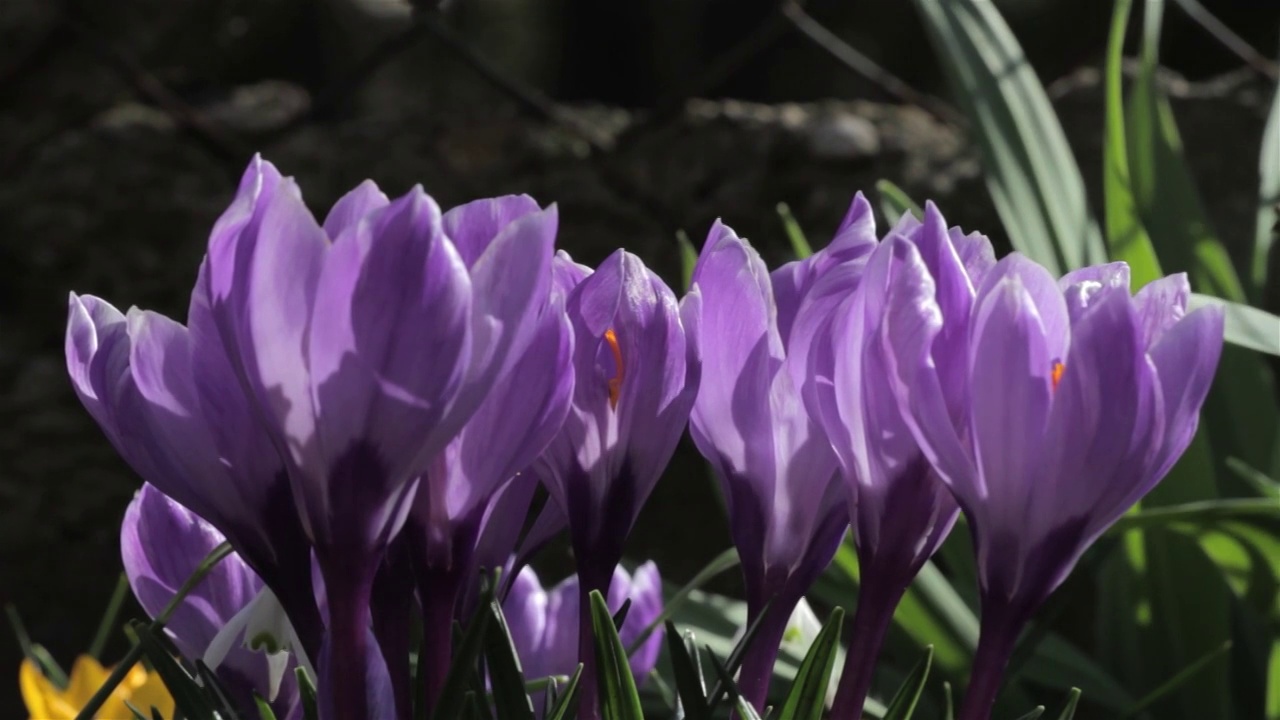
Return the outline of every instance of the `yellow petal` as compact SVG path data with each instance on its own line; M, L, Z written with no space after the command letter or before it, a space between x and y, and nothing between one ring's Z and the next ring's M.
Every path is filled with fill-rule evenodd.
M155 673L145 673L144 681L134 689L129 702L149 717L153 707L160 711L162 717L168 718L174 716L175 703L159 675Z
M28 660L24 660L20 667L19 677L21 693L32 720L75 720L76 708L65 701L60 691Z
M78 708L82 708L105 682L110 673L96 660L89 655L81 655L75 661L71 670L68 686L62 694L66 701Z

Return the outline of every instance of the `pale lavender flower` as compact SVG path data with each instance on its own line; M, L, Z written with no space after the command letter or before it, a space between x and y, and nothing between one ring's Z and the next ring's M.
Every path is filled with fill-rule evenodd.
M1017 253L1003 259L978 280L969 278L954 249L947 264L932 270L938 290L921 296L911 311L889 316L885 331L897 360L895 388L908 408L912 433L965 512L973 534L981 588L982 633L970 684L960 715L963 720L986 720L1017 637L1028 618L1063 581L1085 550L1163 477L1190 442L1221 351L1224 319L1220 309L1206 308L1184 315L1189 291L1184 274L1156 280L1131 297L1128 268L1123 262L1081 269L1056 281L1045 269Z

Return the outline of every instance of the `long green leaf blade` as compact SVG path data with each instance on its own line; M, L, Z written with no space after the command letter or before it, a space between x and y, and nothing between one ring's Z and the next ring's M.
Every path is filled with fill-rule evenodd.
M1280 317L1251 306L1193 292L1188 304L1188 311L1211 305L1224 309L1225 324L1224 335L1227 342L1247 349L1272 355L1280 355Z
M1105 257L1101 235L1087 205L1083 179L1047 95L995 3L984 0L914 0L950 80L956 99L968 116L984 159L988 187L1014 247L1059 275L1066 270L1102 261Z
M614 720L643 720L643 713L634 679L631 672L627 653L619 637L612 616L601 593L593 590L590 595L592 626L595 638L595 643L599 697L604 717Z
M1135 289L1162 276L1159 262L1142 222L1130 182L1121 68L1125 33L1133 4L1132 0L1115 0L1106 61L1106 110L1104 146L1104 186L1106 237L1111 258L1126 262L1130 265L1132 283Z
M778 720L820 720L823 714L829 681L834 666L844 611L838 607L816 638L805 657L779 714Z
M1260 157L1260 176L1257 225L1255 235L1250 278L1254 301L1261 300L1268 276L1268 261L1274 239L1280 232L1280 152L1280 87L1277 87L1264 133Z
M888 706L883 720L911 720L926 682L932 665L933 653L933 646L926 646L925 653L896 692Z

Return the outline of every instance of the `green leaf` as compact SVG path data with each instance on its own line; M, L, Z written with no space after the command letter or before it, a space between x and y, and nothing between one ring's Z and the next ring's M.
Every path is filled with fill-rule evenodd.
M954 96L970 119L972 132L981 149L988 187L1014 247L1059 275L1068 269L1103 261L1105 254L1101 235L1087 205L1083 179L1047 95L995 3L984 0L914 0L949 78Z
M225 541L212 550L200 563L161 612L147 628L154 633L159 633L165 624L191 591L211 572L214 567L232 552L230 545ZM142 657L143 649L140 643L134 645L126 655L114 668L103 684L94 694L76 716L76 720L93 720L99 710L136 663Z
M259 720L278 720L270 705L266 700L259 696L255 695L254 698L259 715Z
M1225 339L1228 343L1259 352L1280 356L1280 318L1263 310L1240 303L1227 301L1211 296L1193 293L1188 303L1188 311L1211 305L1223 308L1225 321Z
M643 720L643 713L634 679L631 672L627 653L619 637L606 601L599 591L593 590L590 595L592 625L595 641L597 679L603 716L612 720Z
M1280 163L1275 159L1280 157L1280 87L1277 87L1264 133L1260 156L1260 176L1257 223L1250 276L1254 300L1259 302L1265 289L1268 273L1268 256L1275 238L1280 232L1280 213L1277 209L1280 205Z
M781 202L777 204L776 209L795 255L797 259L804 259L809 257L814 253L800 226L786 203Z
M304 668L298 666L295 670L304 720L319 720L317 691L313 680Z
M812 644L797 673L796 678L783 704L778 720L820 720L823 714L828 687L835 660L844 612L841 608L837 607Z
M708 648L708 656L719 678L718 684L726 689L733 703L740 720L761 720L759 713L743 698L733 678L733 671L720 662L713 652Z
M1128 262L1131 270L1131 279L1135 289L1163 275L1154 249L1143 225L1131 187L1126 137L1121 68L1125 33L1132 6L1132 0L1115 0L1106 61L1106 100L1104 148L1104 188L1106 235L1110 258Z
M1148 0L1144 7L1144 38L1139 75L1129 98L1127 130L1131 185L1144 228L1155 242L1160 261L1168 272L1188 271L1196 291L1238 302L1245 301L1243 289L1224 247L1209 225L1192 176L1183 156L1182 144L1170 104L1157 82L1158 48L1164 0Z
M568 683L547 715L545 720L565 720L569 718L575 703L580 680L583 670L583 666L580 662L574 672L570 677Z
M1037 706L1024 715L1020 716L1017 720L1038 720L1043 714L1045 710L1045 706Z
M1169 696L1180 687L1217 661L1224 658L1231 648L1231 642L1227 641L1189 665L1169 680L1140 700L1124 714L1122 719L1134 717L1160 700Z
M65 671L46 649L39 645L32 643L19 614L14 604L7 603L4 607L7 618L24 657L41 670L42 674L59 690L64 690L69 683L69 679Z
M1072 688L1067 699L1063 709L1058 716L1058 720L1073 720L1077 709L1078 704L1082 694L1080 688Z
M487 604L487 612L491 614L491 628L486 634L485 657L491 683L491 691L497 716L506 720L533 720L535 716L532 703L526 691L520 663L511 638L509 629L498 602L494 601Z
M904 214L911 213L918 218L923 218L923 210L897 185L886 179L882 179L876 182L876 188L880 198L880 204L881 210L889 225L895 225Z
M216 708L192 676L185 671L161 643L152 629L144 624L135 622L132 626L145 656L161 679L175 702L175 708L191 720L213 720L216 716Z
M883 720L910 720L914 713L931 669L933 657L933 646L926 646L924 656L920 659L894 695L888 706Z
M1227 457L1226 462L1227 467L1243 479L1260 495L1264 497L1280 500L1280 483L1236 457Z
M683 636L678 633L673 623L666 621L666 640L672 664L672 671L684 716L688 720L710 720L711 714L707 703L705 683L702 672L694 633L687 630Z
M1216 524L1232 520L1256 518L1280 518L1280 509L1274 501L1266 498L1233 498L1227 499L1200 501L1150 508L1129 514L1121 518L1106 533L1116 535L1135 529L1172 526L1178 523L1188 523L1202 525Z
M1265 706L1266 720L1280 720L1280 640L1273 640L1271 644L1270 656L1268 661Z
M691 286L693 273L698 259L698 254L691 242L687 233L682 229L676 231L676 239L679 250L681 263L683 290L687 292Z
M470 685L475 673L476 663L484 646L485 639L494 616L493 612L477 612L472 619L457 645L434 709L430 712L434 720L446 720L460 716L466 708L467 695L472 692ZM480 603L487 605L493 601L492 588L486 587Z
M109 638L111 630L115 627L120 609L129 591L128 578L122 573L119 577L115 588L87 653L96 660L100 660Z
M645 627L628 648L628 655L633 654L642 647L654 631L668 621L695 590L700 588L712 579L739 564L740 560L735 548L729 548L718 555L709 562L688 582L666 600L661 613Z

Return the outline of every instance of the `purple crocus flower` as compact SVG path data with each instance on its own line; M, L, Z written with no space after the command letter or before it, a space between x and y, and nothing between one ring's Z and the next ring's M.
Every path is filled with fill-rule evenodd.
M262 533L298 521L324 575L329 622L320 658L323 710L345 719L390 715L379 707L385 670L368 630L370 589L386 548L406 520L419 476L455 435L513 360L513 351L527 324L546 305L556 223L555 209L530 213L512 221L498 214L486 219L499 232L474 232L479 220L452 238L436 204L419 186L392 202L368 181L338 201L320 225L303 203L297 185L257 157L244 176L235 200L215 225L192 301L189 329L149 314L132 335L131 374L141 393L117 395L122 364L115 350L96 366L93 359L103 344L99 325L110 324L110 314L95 303L74 305L67 347L73 374L92 412L104 396L111 407L94 412L125 455L157 484L154 455L177 467L182 479L174 498L203 515L239 543L239 526ZM256 471L267 460L252 453L244 467L237 464L246 445L256 451L264 441L275 450L275 467L284 467L294 507L267 492L281 474ZM186 469L191 444L215 446L224 476ZM191 423L137 422L134 416L159 417L162 410ZM293 556L286 565L300 570L309 564ZM239 424L240 411L257 422ZM311 586L293 581L295 594Z
M560 429L569 410L574 387L572 331L565 316L562 296L557 296L530 325L531 333L513 368L498 378L487 398L460 433L430 465L420 484L405 537L410 542L423 610L424 639L419 672L425 672L426 703L432 706L449 668L452 644L452 624L469 582L477 577L476 552L481 530L500 489L534 461ZM524 515L518 519L502 518L519 531Z
M257 712L254 695L267 700L278 718L301 717L299 694L293 671L295 664L286 652L278 649L284 645L284 637L271 638L275 647L260 651L231 646L239 640L225 631L230 626L239 626L242 635L263 586L261 579L234 553L224 558L181 603L164 628L185 659L203 659L212 666L235 708L246 715ZM160 614L207 555L225 540L222 534L205 521L149 484L145 484L129 505L121 529L121 549L126 574L137 600L152 618ZM258 626L251 631L251 637L264 629Z
M523 568L515 578L508 596L503 603L504 615L526 679L532 680L553 676L571 676L579 662L579 606L582 596L577 575L572 576L546 591L532 568ZM651 561L636 568L632 575L620 567L615 568L606 598L609 609L616 613L628 599L631 604L618 633L623 645L630 650L642 633L663 612L662 581L656 565ZM630 669L638 684L643 684L656 665L663 641L664 629L659 626L630 656ZM541 711L543 703L540 692L533 705Z
M1224 318L1219 308L1206 308L1184 315L1190 289L1184 274L1157 280L1130 296L1128 265L1118 263L1081 269L1057 281L1042 267L1016 253L1000 261L978 282L970 281L954 250L932 270L937 289L887 317L885 332L896 356L897 390L908 409L912 433L965 512L973 534L981 587L982 629L969 689L959 716L963 720L987 719L1016 639L1028 618L1063 581L1087 547L1161 479L1190 442L1221 351Z
M858 289L840 304L821 333L811 355L811 375L806 395L813 413L826 432L839 459L843 479L849 491L849 510L862 577L852 639L833 709L835 717L860 717L883 639L900 599L924 563L933 555L949 533L959 512L957 505L915 441L892 390L894 355L885 330L895 317L916 312L922 299L959 291L961 298L971 296L972 288L947 286L982 274L995 260L987 238L949 230L940 214L930 205L923 224L908 215L871 254ZM932 272L938 272L942 284L936 286ZM970 272L945 272L966 267Z
M557 257L554 272L555 284L567 294L566 311L574 331L573 365L576 378L571 409L561 431L534 467L566 518L584 600L581 606L580 658L586 663L582 684L582 717L597 717L589 607L584 598L592 589L607 593L624 542L682 435L698 386L700 371L697 342L686 336L673 292L635 256L620 249L604 261L594 273L570 260L562 251Z
M225 535L240 557L270 586L288 613L306 651L314 657L319 649L323 628L311 585L311 552L291 496L284 462L268 439L256 412L242 393L225 391L234 385L234 373L227 356L217 344L205 343L202 353L194 353L195 336L212 332L208 308L201 299L200 288L207 284L207 273L201 272L190 313L193 331L155 313L131 310L127 317L106 302L91 296L71 296L66 346L68 368L76 393L118 451L145 480L204 519Z
M832 558L848 524L843 488L837 478L837 459L825 435L806 410L801 397L810 349L829 307L855 287L875 240L869 207L859 195L830 246L810 258L781 267L771 277L757 252L725 225L715 223L694 269L691 289L681 309L691 335L698 338L706 374L690 420L693 439L720 478L728 506L732 537L739 553L746 588L749 622L760 622L759 630L743 661L738 683L745 697L759 710L764 706L776 657L790 613Z

